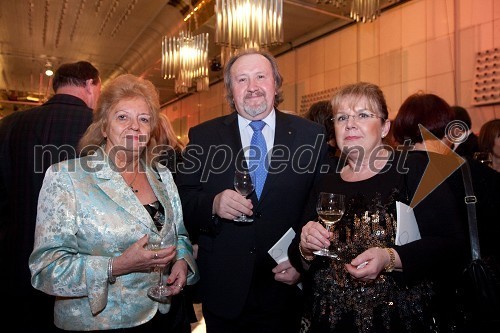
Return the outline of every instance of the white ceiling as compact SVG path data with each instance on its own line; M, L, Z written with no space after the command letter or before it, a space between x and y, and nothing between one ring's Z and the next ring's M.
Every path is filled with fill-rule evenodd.
M159 90L162 105L179 97L174 92L172 80L164 80L160 74L161 40L162 35L174 35L186 27L182 19L202 0L15 0L0 0L0 100L26 100L26 96L48 97L52 92L48 78L43 74L47 60L56 67L62 63L83 60L90 61L100 70L103 83L122 73L141 75L154 82ZM348 17L350 5L339 8L332 5L316 4L316 0L284 0L283 19L285 43L270 50L277 55L353 22ZM196 21L190 21L191 29L194 33L209 32L210 37L209 60L219 57L220 49L213 41L215 19L213 15L215 0L205 0L205 5L196 17ZM219 80L223 73L210 71L211 83ZM380 0L383 8L393 5L395 1Z

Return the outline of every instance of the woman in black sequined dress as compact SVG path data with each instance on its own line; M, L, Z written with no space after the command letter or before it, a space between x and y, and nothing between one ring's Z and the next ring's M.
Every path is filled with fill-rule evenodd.
M305 286L311 323L310 332L347 332L351 333L396 332L434 332L433 318L434 282L455 273L460 265L465 246L464 237L456 204L446 182L436 186L431 186L428 195L419 204L412 203L422 239L403 245L395 245L397 222L396 200L409 205L420 182L428 161L425 155L407 157L407 153L395 151L382 143L390 128L386 103L382 92L378 86L368 83L357 83L343 87L337 91L332 100L336 138L347 162L340 172L326 175L311 195L304 221L308 221L289 249L289 255L292 260L301 261L305 271ZM343 193L346 197L346 210L340 222L335 226L332 239L322 224L315 221L317 216L315 209L318 192ZM338 258L314 256L313 251L329 245L339 254ZM422 184L429 183L423 179Z

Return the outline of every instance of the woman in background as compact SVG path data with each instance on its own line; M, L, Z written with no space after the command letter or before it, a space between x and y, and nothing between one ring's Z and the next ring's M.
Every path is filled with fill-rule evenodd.
M158 162L166 166L170 171L175 179L177 172L177 167L180 162L182 162L182 152L185 146L183 142L178 138L173 128L171 123L166 114L160 112L159 117L159 123L156 140L157 140L157 146L155 149L159 156Z
M438 175L438 179L446 179L446 183L450 186L459 208L464 230L468 230L466 196L461 169L448 169L447 173L439 176L440 166L458 166L458 155L452 151L449 146L455 139L453 129L456 119L454 111L444 99L434 94L419 92L406 98L400 107L394 122L394 131L395 137L398 142L409 144L413 149L408 152L410 157L417 156L425 159L428 155L433 163L429 163L428 173ZM500 232L500 225L492 222L498 220L498 202L500 202L500 174L476 160L463 156L470 166L474 194L477 198L476 207L477 222L482 256L494 256L500 260L500 250L498 246L498 236ZM448 279L435 287L440 289L437 301L439 310L437 319L443 328L455 326L463 332L479 332L481 325L495 327L498 323L492 325L488 322L490 318L482 319L476 318L470 323L463 323L464 316L457 318L456 311L453 303L457 280L461 274L449 274ZM465 245L467 257L471 257L467 241ZM433 136L421 134L425 130L429 131ZM490 332L492 329L485 329L480 332Z
M491 167L498 172L500 172L500 119L493 119L483 124L480 130L479 138L479 142L480 150L486 152L490 154L492 159Z

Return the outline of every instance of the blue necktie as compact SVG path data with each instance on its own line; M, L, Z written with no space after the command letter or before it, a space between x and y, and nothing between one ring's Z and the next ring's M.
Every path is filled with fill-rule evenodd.
M249 154L249 169L251 172L252 180L254 184L256 193L259 199L267 176L267 148L265 139L261 131L266 124L263 120L259 120L257 121L251 121L250 125L254 132L252 136Z

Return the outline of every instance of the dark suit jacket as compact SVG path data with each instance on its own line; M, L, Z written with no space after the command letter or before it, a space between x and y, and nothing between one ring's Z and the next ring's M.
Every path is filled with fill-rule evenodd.
M254 207L254 223L237 224L232 221L212 217L212 205L214 196L226 189L233 189L235 165L247 167L243 151L236 113L214 119L192 128L189 133L189 143L185 151L184 164L177 176L177 183L183 206L185 224L190 232L199 233L198 263L200 271L200 295L204 308L223 318L235 318L241 313L250 291L260 307L270 313L279 313L300 305L299 288L275 281L271 270L277 265L267 252L290 227L297 227L311 188L319 176L319 166L326 155L326 149L323 126L297 116L276 111L276 124L273 156L270 163L270 169L259 202L254 192L251 197ZM305 150L312 153L299 154Z
M33 247L38 197L46 169L52 164L64 159L74 158L78 141L92 121L92 110L80 99L72 95L56 94L48 101L42 105L19 113L15 122L1 131L6 134L2 138L0 150L1 154L0 160L8 160L11 164L1 169L3 176L8 178L4 185L7 190L0 193L0 202L7 202L1 213L1 233L4 237L0 249L1 261L7 264L9 274L2 274L0 293L3 299L22 299L21 304L26 304L26 308L8 307L19 313L32 313L34 317L22 324L28 332L32 324L34 329L42 330L53 326L53 299L31 287L28 259Z
M467 139L456 148L455 151L458 155L470 158L472 158L474 153L480 151L479 149L478 140L478 136L475 134L471 132Z
M7 156L8 152L8 144L12 131L15 126L18 119L22 116L22 112L15 112L0 120L0 194L0 240L1 244L5 241L4 237L6 236L3 232L5 225L9 221L10 207L9 208L10 202L8 192L10 182L12 178L11 171L11 161L9 156ZM4 267L5 263L0 261L0 267ZM4 256L0 255L0 259L4 259Z

